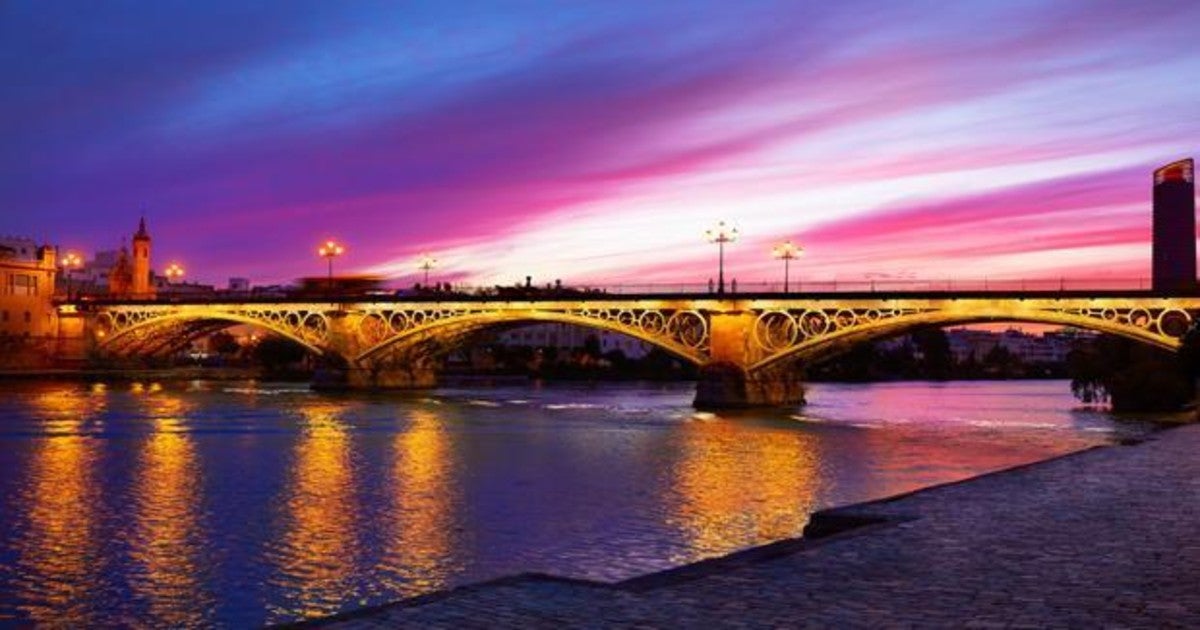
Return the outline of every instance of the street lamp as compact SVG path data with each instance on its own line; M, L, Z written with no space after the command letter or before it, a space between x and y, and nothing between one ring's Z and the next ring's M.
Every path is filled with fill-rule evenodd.
M171 263L164 271L164 275L167 279L168 284L172 283L172 281L177 280L183 276L185 272L183 268L178 263Z
M72 280L72 272L82 266L83 262L80 256L72 252L68 252L62 259L61 264L67 281L66 294L67 299L71 300Z
M772 256L777 259L781 259L784 261L785 271L783 290L784 294L789 291L789 267L790 261L797 258L803 254L803 248L795 245L789 240L774 247L772 251Z
M422 254L418 268L419 269L424 271L424 285L427 289L429 285L429 270L436 268L438 262L437 259L428 254Z
M725 244L736 241L739 235L738 229L724 221L720 221L714 226L706 230L704 234L706 239L711 243L717 243L719 247L719 260L718 291L719 295L724 293L724 281L723 270L724 248Z
M343 254L346 249L332 240L327 240L318 250L318 255L327 259L328 265L328 281L329 289L333 290L333 276L332 267L334 258Z

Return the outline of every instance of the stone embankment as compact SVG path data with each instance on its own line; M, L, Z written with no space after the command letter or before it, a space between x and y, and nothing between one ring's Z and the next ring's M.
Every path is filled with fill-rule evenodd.
M473 585L317 622L339 628L420 627L596 627L629 626L847 627L1066 628L1120 627L1163 628L1200 627L1200 426L1193 425L1160 432L1143 443L1095 449L894 498L826 511L815 516L806 537L615 584L604 584L530 575Z

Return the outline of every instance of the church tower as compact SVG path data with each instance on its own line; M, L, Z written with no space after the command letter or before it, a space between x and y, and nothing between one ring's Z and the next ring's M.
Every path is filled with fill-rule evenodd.
M132 240L132 264L131 293L138 298L154 298L154 292L151 282L151 272L150 259L151 239L146 229L144 216L140 221L138 230Z
M129 261L128 250L123 241L116 263L110 269L108 273L108 289L110 295L122 297L129 297L131 292L131 284L132 274Z

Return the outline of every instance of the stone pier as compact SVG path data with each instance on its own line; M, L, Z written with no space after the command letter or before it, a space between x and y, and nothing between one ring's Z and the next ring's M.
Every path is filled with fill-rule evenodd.
M771 368L750 371L747 367L761 360L766 356L762 348L752 339L757 317L751 312L712 314L710 321L710 361L700 367L694 407L704 410L734 409L769 406L773 407L803 404L804 396L801 376L793 364L787 363Z

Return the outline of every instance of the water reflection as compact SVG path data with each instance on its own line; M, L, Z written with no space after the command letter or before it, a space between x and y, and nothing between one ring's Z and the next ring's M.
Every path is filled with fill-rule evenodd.
M345 605L347 593L354 590L355 566L358 551L353 520L357 518L350 435L342 418L349 405L331 402L311 402L299 408L302 418L300 430L290 465L290 482L286 495L281 527L283 535L273 555L280 574L274 581L284 589L283 601L272 608L272 616L278 619L310 618L330 614Z
M395 458L394 463L391 513L394 517L393 530L386 541L382 569L397 578L389 587L401 592L420 593L446 587L454 545L452 530L452 509L457 500L454 490L450 443L441 418L430 410L418 409L411 412L409 428L394 437Z
M838 495L884 497L1009 466L1014 463L1050 457L1094 443L1093 427L1109 432L1113 425L1106 415L1095 413L1077 413L1066 383L1020 382L886 383L868 386L821 384L817 392L825 401L805 408L802 419L853 427L854 441L845 440L837 457L827 462L823 477L838 480Z
M667 511L667 523L679 531L687 550L674 555L673 562L684 562L725 553L756 544L799 535L816 503L819 488L820 458L816 436L797 430L757 427L751 430L740 420L716 417L689 423L680 433L679 451L669 481L672 499Z
M200 476L195 449L184 425L188 408L183 399L152 390L157 393L144 399L143 406L150 432L142 442L138 458L135 485L136 515L132 540L131 557L136 565L129 581L134 594L148 605L143 618L155 626L195 626L205 620L213 604L210 595L202 590L200 578L203 561L199 517L202 502Z
M15 589L23 613L36 622L61 622L86 623L90 621L89 598L82 595L94 589L100 572L97 517L101 508L101 497L95 476L99 452L96 442L84 434L89 419L104 407L104 393L86 394L70 388L57 388L32 396L31 403L45 434L33 450L26 481L22 485L22 502L27 508L24 530L15 541L18 554Z
M1106 417L1077 414L1066 383L813 385L810 404L789 420L758 413L683 422L690 415L691 387L479 388L425 401L386 396L328 399L291 385L221 383L204 388L147 382L135 392L129 385L81 387L49 383L13 383L0 400L0 624L103 628L134 625L251 627L288 621L532 569L577 577L625 577L798 534L812 509L876 498L921 484L936 483L1108 441L1119 427Z

